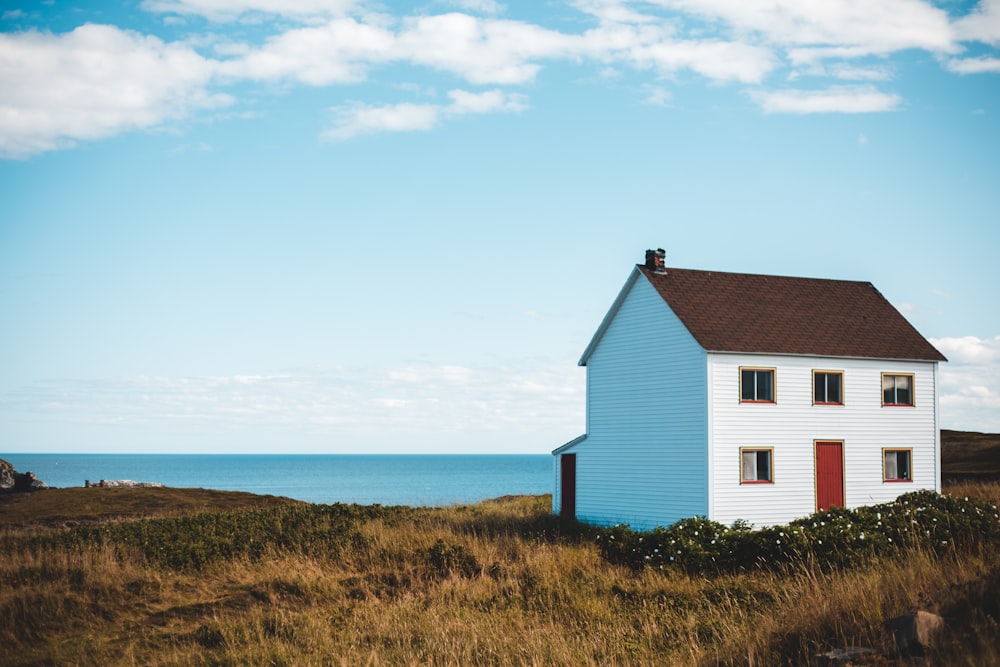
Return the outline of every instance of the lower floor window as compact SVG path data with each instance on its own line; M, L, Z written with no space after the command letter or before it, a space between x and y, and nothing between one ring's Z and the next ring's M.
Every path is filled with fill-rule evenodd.
M741 449L741 483L762 483L773 482L773 474L772 461L773 449Z
M911 466L911 450L907 449L893 450L895 449L883 449L884 469L884 481L912 481Z

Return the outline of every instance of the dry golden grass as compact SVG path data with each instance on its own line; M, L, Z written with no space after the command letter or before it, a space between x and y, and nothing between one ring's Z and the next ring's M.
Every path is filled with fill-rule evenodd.
M176 571L152 563L127 547L90 545L71 549L41 539L36 547L15 549L0 559L0 664L12 665L606 665L801 665L817 652L850 645L879 646L882 620L920 608L945 614L951 629L936 654L937 664L1000 664L997 600L1000 596L1000 556L992 546L943 558L916 549L901 557L829 574L805 561L781 572L765 571L706 577L625 569L601 560L590 531L549 517L549 499L528 497L443 509L425 509L361 521L350 537L350 546L334 557L273 546L260 558L223 558L195 571ZM995 499L998 486L960 487L962 494ZM33 532L22 526L0 534L11 545Z

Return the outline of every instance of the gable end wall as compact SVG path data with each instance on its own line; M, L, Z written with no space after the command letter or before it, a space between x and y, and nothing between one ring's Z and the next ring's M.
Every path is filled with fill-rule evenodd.
M577 456L577 518L596 524L628 523L635 529L650 529L658 525L666 526L684 517L708 514L708 427L706 354L644 276L632 284L609 326L587 360L587 440L575 449Z

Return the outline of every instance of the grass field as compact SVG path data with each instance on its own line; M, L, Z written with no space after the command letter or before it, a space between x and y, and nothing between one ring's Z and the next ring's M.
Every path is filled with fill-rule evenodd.
M946 617L949 628L932 650L925 665L1000 665L1000 545L994 523L954 523L948 545L917 539L893 550L878 550L834 563L827 552L808 546L791 560L718 570L694 565L661 569L624 562L599 544L613 534L552 518L549 497L516 497L451 508L323 506L247 494L177 489L95 489L91 487L0 497L0 665L803 665L815 653L858 644L880 649L883 620L920 608ZM949 487L942 505L958 513L998 503L1000 484L971 482Z

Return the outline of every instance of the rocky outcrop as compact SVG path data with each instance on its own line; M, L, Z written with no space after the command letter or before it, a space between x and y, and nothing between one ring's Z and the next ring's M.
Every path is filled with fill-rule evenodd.
M0 492L27 492L48 489L48 485L37 478L33 472L19 473L14 469L13 465L4 460L0 459Z
M85 485L87 487L101 487L124 488L164 488L164 484L153 482L141 482L130 480L102 480L93 484L88 480Z
M12 464L4 460L0 459L0 490L12 490L15 484L15 477L16 473Z

